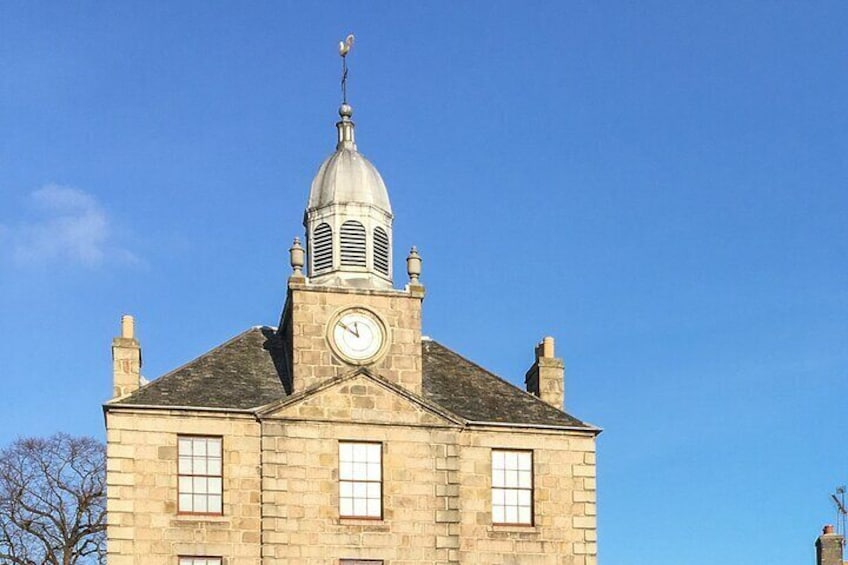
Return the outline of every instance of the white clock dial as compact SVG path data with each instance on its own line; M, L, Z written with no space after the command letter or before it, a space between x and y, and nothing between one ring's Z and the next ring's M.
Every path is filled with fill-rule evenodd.
M331 329L331 337L337 349L345 356L354 361L366 361L378 354L382 347L384 339L383 325L369 312L357 310L345 313L338 317Z

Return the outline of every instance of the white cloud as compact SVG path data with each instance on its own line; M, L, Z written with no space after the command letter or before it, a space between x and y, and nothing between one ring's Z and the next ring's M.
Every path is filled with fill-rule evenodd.
M32 220L13 226L0 227L0 236L9 241L12 257L17 263L32 264L59 261L76 263L91 267L99 266L108 260L114 260L124 263L137 263L139 259L131 252L118 245L114 228L107 213L94 196L75 188L51 184L32 192L29 197L36 216Z

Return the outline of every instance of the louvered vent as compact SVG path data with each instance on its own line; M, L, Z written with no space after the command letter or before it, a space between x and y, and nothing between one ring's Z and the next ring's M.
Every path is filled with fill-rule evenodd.
M313 243L312 247L313 255L313 274L318 274L332 268L333 256L332 228L326 223L322 223L313 230Z
M351 220L343 223L340 230L341 264L351 266L366 266L366 231L363 225L356 221Z
M389 241L387 233L380 227L376 227L374 231L374 266L377 271L387 276L389 275Z

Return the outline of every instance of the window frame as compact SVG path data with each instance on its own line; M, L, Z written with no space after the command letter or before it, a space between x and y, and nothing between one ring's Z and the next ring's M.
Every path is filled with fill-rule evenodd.
M378 441L338 440L338 489L339 501L338 506L339 518L343 520L361 520L382 521L384 518L384 490L383 443ZM341 454L341 448L343 444L368 446L375 445L379 447L379 455L380 477L379 481L363 479L343 479L341 469L342 465ZM379 484L379 516L350 514L342 514L342 483L352 483ZM357 497L343 497L353 500L357 500ZM366 494L366 513L368 499Z
M490 502L491 522L493 526L526 527L535 527L535 455L533 449L501 448L492 448L490 455ZM509 453L526 454L530 456L530 487L508 487L504 486L496 487L494 483L494 455L496 452L505 454ZM494 520L494 494L496 489L503 491L530 492L530 498L529 506L530 514L528 522L511 522L505 521L499 522ZM516 508L522 508L522 504L517 504ZM506 509L508 505L499 505ZM504 520L506 517L506 512L504 512ZM503 470L507 470L505 466Z
M177 513L178 515L201 516L224 516L224 440L223 436L210 435L204 434L177 434ZM218 440L220 445L220 472L218 475L200 474L184 474L180 472L180 439L187 439L194 440L199 439L214 440ZM221 483L220 494L221 504L220 511L214 512L201 512L182 509L180 501L181 490L180 489L180 479L184 477L190 477L219 478ZM181 558L192 558L223 559L216 556L181 556ZM192 485L192 490L190 494L194 497L195 493ZM207 498L210 493L206 492Z

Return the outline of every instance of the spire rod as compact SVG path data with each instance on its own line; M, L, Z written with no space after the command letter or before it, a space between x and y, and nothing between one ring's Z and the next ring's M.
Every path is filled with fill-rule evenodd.
M346 63L346 58L354 42L355 38L353 34L348 34L344 41L339 41L339 53L342 59L342 77L341 81L342 99L342 104L347 105L347 83L348 69Z
M341 81L342 99L342 103L339 109L339 113L341 120L336 124L338 132L338 137L337 150L346 149L355 151L356 147L353 130L354 130L354 125L351 119L352 115L352 108L347 102L347 83L348 69L346 63L346 58L353 44L355 39L353 34L349 34L344 41L339 41L339 53L342 59L342 77Z

